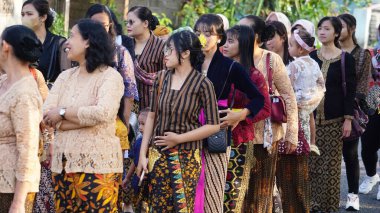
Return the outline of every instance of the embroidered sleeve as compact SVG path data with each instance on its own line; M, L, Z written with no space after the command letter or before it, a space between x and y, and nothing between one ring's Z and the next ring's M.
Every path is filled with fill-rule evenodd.
M121 75L122 75L124 83L124 97L131 98L135 98L133 99L137 101L139 100L137 86L134 71L134 66L130 53L125 48L121 48L120 51L122 51L121 54L121 59L119 63L118 70Z
M282 61L281 57L271 53L271 57L273 61L273 81L276 88L278 92L283 98L285 102L287 114L287 126L285 140L290 142L294 144L298 144L298 112L296 100L292 85L290 80L287 74L286 68Z
M260 71L256 70L252 72L251 77L252 82L253 82L264 97L264 105L263 107L253 119L253 122L257 122L265 119L269 117L271 113L271 104L268 89L264 76Z
M11 112L10 114L13 127L15 132L16 138L16 146L18 154L16 173L16 180L21 181L35 182L35 170L36 170L35 166L36 162L39 162L38 156L39 134L39 124L42 118L41 114L41 110L42 100L37 95L25 94L21 94L17 99L11 107Z
M210 81L206 78L202 84L200 89L200 93L201 97L200 96L201 101L201 105L204 109L206 120L205 124L214 125L220 124L219 123L219 118L217 102L215 93L213 85L211 81Z
M81 125L86 126L94 126L100 123L104 123L113 122L116 118L116 114L117 114L124 89L122 78L116 71L112 69L112 71L107 70L106 76L97 91L97 103L92 106L85 106L79 107L77 115Z

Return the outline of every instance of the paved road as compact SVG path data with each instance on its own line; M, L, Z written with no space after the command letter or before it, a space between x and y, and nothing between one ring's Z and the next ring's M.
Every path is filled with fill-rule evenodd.
M378 191L378 186L375 186L372 191L366 195L361 194L359 195L360 203L360 212L363 213L380 213L380 201L376 200L376 196ZM338 212L346 212L345 209L346 199L348 189L347 182L345 166L345 162L342 162L341 186L341 194L340 211ZM361 149L359 146L360 173L360 182L358 183L361 183L366 174L365 171L363 163L361 159ZM378 168L378 172L380 175L380 168ZM380 150L378 154L380 158Z

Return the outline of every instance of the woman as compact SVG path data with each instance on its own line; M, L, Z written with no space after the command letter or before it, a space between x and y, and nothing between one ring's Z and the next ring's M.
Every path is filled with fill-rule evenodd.
M292 61L295 59L289 54L289 49L288 51L289 46L289 42L287 29L285 27L281 22L277 21L272 21L267 24L267 26L273 28L275 33L274 33L273 37L271 36L268 38L270 39L265 42L265 46L268 50L278 54L283 60L284 64L287 65Z
M270 123L270 120L262 121L255 124L254 155L256 159L256 163L252 171L248 191L246 198L246 208L251 212L272 212L272 201L276 168L278 143L284 138L285 143L288 148L286 152L291 153L295 150L297 143L298 127L297 116L297 106L294 92L293 92L290 80L287 74L285 66L280 56L272 52L260 48L261 43L267 41L269 35L274 33L265 23L260 17L249 15L240 20L239 24L251 27L255 33L254 56L255 67L262 72L266 79L268 86L272 86L274 93L282 96L285 102L287 118L286 134L285 135L281 123ZM268 77L267 72L271 66L273 74L273 85L268 85ZM264 129L267 133L272 131L272 138L269 133L264 138ZM268 68L267 64L271 65Z
M127 26L128 36L133 37L135 44L135 53L136 57L135 64L135 71L140 99L139 106L141 110L149 106L149 103L151 95L152 86L156 77L156 73L164 69L163 54L164 41L155 36L152 32L156 27L158 23L157 19L154 19L151 11L147 7L135 6L128 11L127 18Z
M346 159L348 153L355 145L355 141L342 141L342 136L345 137L349 136L351 131L351 122L353 118L354 109L353 108L356 91L355 62L353 57L347 53L343 53L339 47L339 40L342 28L340 20L336 17L324 17L319 21L317 34L319 40L322 44L320 49L310 53L310 55L319 65L323 74L326 84L325 98L321 102L316 111L316 144L320 150L321 156L310 156L310 163L311 201L311 209L315 211L333 212L338 210L339 206L341 164L342 148L343 146L343 157ZM346 96L342 87L342 69L341 60L342 54L344 54L345 62L344 66L346 79ZM359 210L358 195L349 195L348 199L352 200L356 204L347 208L353 210Z
M307 31L293 28L289 43L289 54L296 59L287 66L287 70L292 83L292 87L296 95L298 110L299 131L298 134L298 145L299 149L297 153L288 155L284 154L280 155L276 173L277 181L281 196L283 212L293 212L306 213L310 212L310 194L308 170L308 148L311 141L310 115L316 108L324 95L325 85L319 66L309 55L310 51L314 50L313 46L315 39Z
M79 21L72 29L66 45L69 59L78 62L79 66L63 72L57 79L44 105L44 123L57 129L53 149L52 166L56 211L60 212L65 209L70 212L97 211L116 212L120 174L123 170L122 153L119 140L115 135L115 121L124 89L123 80L119 73L113 69L115 46L101 23L88 19Z
M202 50L205 55L205 61L199 68L205 76L209 78L213 84L215 89L215 93L218 99L218 103L221 115L221 129L228 128L234 129L240 121L244 121L248 116L253 117L261 110L264 104L264 97L252 82L244 67L228 58L223 56L219 49L224 44L226 40L225 32L223 28L223 21L219 16L212 14L205 14L198 19L194 27L194 32L205 40L205 44ZM208 149L204 149L205 159L205 191L204 208L205 212L223 212L223 202L227 168L229 157L229 147L226 153L209 153ZM234 112L230 110L226 110L227 106L226 102L231 91L232 83L239 90L245 94L249 100L239 112ZM231 141L227 141L227 144L230 145Z
M54 34L49 31L49 29L52 25L54 20L54 12L50 9L48 1L44 0L28 0L23 3L21 15L22 17L22 24L33 30L43 45L43 53L39 59L37 69L41 71L49 87L50 88L58 76L62 71L67 69L71 67L71 61L67 59L67 55L64 50L64 46L65 38Z
M244 212L242 205L248 185L250 170L254 162L253 153L254 123L267 118L270 116L270 102L267 84L266 83L263 74L254 67L253 55L255 35L252 29L246 26L237 25L227 30L227 40L223 47L223 55L232 59L242 64L248 74L253 82L264 96L265 100L263 109L252 119L248 118L238 124L232 132L233 143L231 145L231 152L227 174L224 208L224 212ZM249 101L243 93L237 91L235 96L230 97L229 103L230 102L234 101L234 108L244 108L245 104Z
M148 204L151 212L194 212L195 195L197 184L201 173L202 161L201 163L202 140L219 131L219 119L216 98L212 83L195 68L203 62L204 56L201 49L201 43L195 34L188 31L182 31L172 35L168 40L164 49L166 66L168 70L159 73L153 87L153 94L151 98L150 112L146 121L137 171L139 177L143 171L149 174L148 178L149 192ZM206 124L200 127L198 117L202 107L206 116Z
M365 100L368 93L369 77L372 72L371 60L371 56L368 50L361 48L358 44L355 35L356 25L356 21L355 17L349 14L343 14L338 16L342 24L342 29L339 41L342 50L350 54L354 57L356 65L356 102L357 100L363 110L368 108ZM359 186L359 180L360 172L358 154L358 149L359 139L351 141L351 142L348 148L346 142L343 147L344 156L344 160L346 164L346 172L348 184L348 194L358 195L358 192L369 192L368 188L365 183L360 189ZM348 195L347 198L347 207L355 205L353 202L357 200L350 199Z
M39 124L42 118L42 100L35 80L29 70L29 64L36 62L42 53L42 45L32 30L20 25L17 25L6 28L3 32L1 37L0 54L0 69L5 72L0 78L0 121L2 125L0 132L0 148L1 152L0 179L0 210L13 213L22 212L32 212L34 199L34 193L38 191L40 175L40 165L38 156Z
M23 3L21 14L22 18L22 24L33 30L43 45L43 50L42 54L34 66L40 71L42 72L45 81L49 88L51 87L58 76L62 71L71 67L71 61L67 59L67 55L64 50L63 44L66 39L50 32L49 29L52 25L54 21L54 12L50 8L48 1L44 0L28 0ZM54 208L53 191L49 158L45 160L43 156L41 165L41 179L39 192L36 195L34 209L35 212L44 212L55 213ZM49 155L50 145L49 140L44 140L48 137L44 137L43 143L40 148L44 157ZM50 132L49 134L50 139L52 134ZM48 130L42 130L45 132Z

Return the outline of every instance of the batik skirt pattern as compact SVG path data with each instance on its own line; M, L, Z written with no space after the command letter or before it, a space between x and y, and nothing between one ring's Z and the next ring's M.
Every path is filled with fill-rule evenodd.
M8 213L12 203L14 197L14 193L0 193L0 213ZM28 193L26 200L25 207L25 213L32 213L34 202L35 197L35 193Z
M179 150L174 148L164 151L160 151L156 149L149 149L149 171L148 180L149 196L148 203L150 212L164 213L165 212L181 212L190 213L194 211L195 194L201 171L201 150L198 149L194 150Z

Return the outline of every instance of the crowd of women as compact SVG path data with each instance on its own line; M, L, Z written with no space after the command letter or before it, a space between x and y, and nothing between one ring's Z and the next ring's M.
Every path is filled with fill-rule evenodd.
M123 34L122 26L113 12L106 6L94 3L72 28L68 40L49 31L54 19L54 13L46 0L26 0L22 8L22 25L9 26L2 32L0 42L0 162L0 212L196 212L251 212L258 213L281 212L336 212L339 208L341 165L342 155L346 166L346 174L348 185L346 210L359 210L359 193L367 194L380 181L377 172L377 151L380 147L379 121L380 89L380 76L377 71L380 66L380 53L361 48L355 39L356 19L350 14L321 18L316 29L312 22L300 18L293 25L283 13L271 12L266 19L248 14L230 29L227 18L219 14L204 14L191 26L178 29L170 34L147 7L137 6L129 9L125 20L128 36ZM362 142L362 156L367 174L359 187L358 145L360 137ZM360 117L367 126L363 134L353 134L357 128L356 122ZM380 200L380 190L376 198Z

